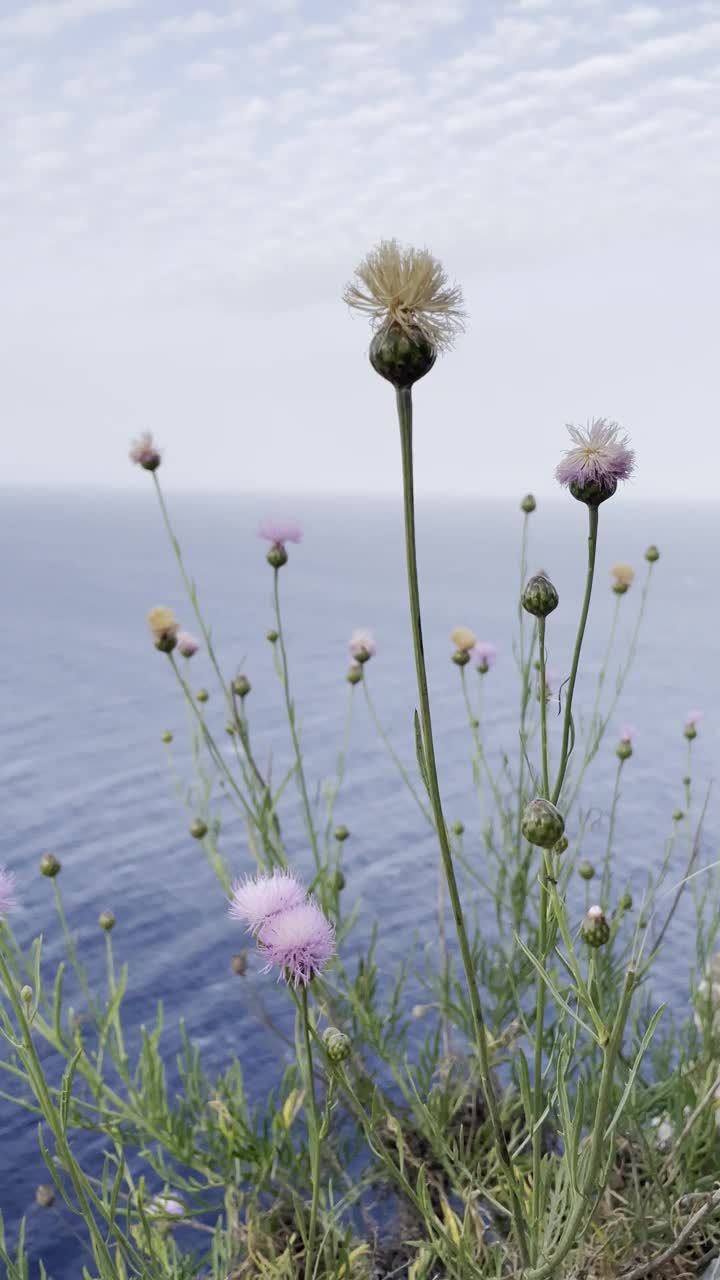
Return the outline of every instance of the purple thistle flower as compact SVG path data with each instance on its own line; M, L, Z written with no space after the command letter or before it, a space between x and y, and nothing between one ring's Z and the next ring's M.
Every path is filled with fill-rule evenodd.
M489 642L481 641L477 641L472 650L472 656L476 663L478 669L481 673L485 673L491 669L495 664L497 656L496 646Z
M367 661L376 654L376 644L374 638L370 632L362 629L353 630L348 646L353 661L351 665L358 665Z
M316 975L320 974L335 951L335 930L318 905L312 899L301 904L277 913L262 927L259 937L260 950L268 961L265 972L269 971L273 965L279 968L287 983L294 986L307 985Z
M695 727L702 721L704 713L700 710L691 710L686 717L686 723L691 726Z
M567 428L574 445L566 451L556 470L556 477L562 486L568 487L573 496L589 505L596 506L614 494L619 481L628 479L634 470L635 460L634 452L630 449L627 435L623 434L618 424L601 418L593 420L585 430L569 424Z
M268 520L260 524L258 531L258 536L276 546L284 547L287 542L299 544L302 540L302 532L298 525L288 522Z
M159 467L161 460L161 454L155 444L151 432L144 432L133 442L129 453L130 461L150 471L154 471Z
M177 636L177 648L180 654L185 658L189 658L196 654L200 646L198 640L190 633L186 631L180 631Z
M17 905L15 894L15 879L12 873L0 867L0 921L4 919Z
M231 917L245 922L250 932L256 934L279 913L295 908L306 902L306 891L299 881L290 873L276 869L271 876L261 875L235 882L229 910Z

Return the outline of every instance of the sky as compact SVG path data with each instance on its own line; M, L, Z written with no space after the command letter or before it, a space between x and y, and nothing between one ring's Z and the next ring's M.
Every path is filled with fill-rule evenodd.
M720 288L720 0L649 4L594 0L208 0L203 8L176 0L2 0L0 10L1 485L133 489L141 480L126 458L131 437L150 429L164 450L163 479L176 489L273 492L394 493L400 481L393 392L368 366L368 322L345 307L340 296L358 261L383 237L430 248L464 291L467 330L415 391L417 487L427 494L550 495L568 424L601 415L621 422L637 450L636 499L686 501L718 498L717 317Z

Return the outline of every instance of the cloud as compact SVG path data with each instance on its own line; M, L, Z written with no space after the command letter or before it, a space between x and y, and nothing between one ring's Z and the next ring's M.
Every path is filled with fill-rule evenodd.
M44 39L55 35L66 28L81 23L88 18L130 10L138 4L139 0L53 0L53 3L39 4L30 4L0 20L0 36L37 39Z

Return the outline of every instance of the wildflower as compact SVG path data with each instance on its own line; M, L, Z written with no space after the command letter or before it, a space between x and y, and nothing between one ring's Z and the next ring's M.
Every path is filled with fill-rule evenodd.
M590 506L597 506L615 493L619 481L628 479L634 470L635 458L634 453L628 446L628 437L621 433L619 424L603 419L594 419L585 430L569 424L567 429L575 445L566 451L563 459L556 469L556 476L561 485L568 487L574 497Z
M624 761L632 756L633 750L633 741L637 731L632 727L626 726L622 731L618 745L616 749L616 754L621 761Z
M161 462L161 454L155 445L151 432L144 432L133 442L129 454L130 460L144 469L153 472L158 468Z
M684 735L688 740L692 740L697 737L697 727L703 717L703 712L699 710L695 710L688 713L684 730Z
M186 631L180 631L177 635L177 647L179 652L183 657L188 658L193 657L200 647L199 642L192 634Z
M258 536L272 544L266 558L273 568L278 569L287 563L288 556L286 548L287 543L299 544L302 540L302 532L298 526L292 522L274 521L270 520L261 524L258 529Z
M15 894L15 879L12 873L0 867L0 922L17 906Z
M581 929L582 935L587 945L596 948L606 945L610 936L610 928L602 908L598 904L590 907L582 922Z
M495 665L497 654L496 648L492 643L483 641L477 641L473 647L472 652L472 656L476 663L477 669L481 674L485 674Z
M98 922L101 928L106 932L110 932L114 928L115 922L114 914L110 910L105 910L99 915Z
M630 565L621 563L612 567L610 571L614 579L612 586L612 591L619 595L625 594L629 589L633 582L635 577L635 571Z
M232 683L232 692L243 700L248 695L252 688L249 679L242 673L235 677Z
M376 654L376 646L375 641L370 632L363 630L355 630L352 634L348 646L351 656L355 663L363 664Z
M458 626L450 633L450 638L455 646L455 650L452 655L452 659L457 665L462 666L466 665L470 660L470 652L473 648L476 642L476 637L473 631L469 628L465 626Z
M529 493L523 498L521 505L521 510L526 514L530 514L536 510L536 500L533 494Z
M352 1051L351 1041L347 1035L335 1027L327 1027L323 1033L323 1043L328 1057L333 1064L341 1063L349 1057Z
M646 549L645 558L648 563L652 564L657 562L660 557L660 552L656 545L652 544Z
M163 606L157 606L150 610L147 616L147 620L153 639L156 648L162 652L169 654L176 647L179 627L172 610Z
M237 881L233 886L233 891L229 910L231 917L245 922L252 933L256 933L279 913L291 910L304 904L306 900L306 891L293 874L276 869L271 876L261 875L254 878L247 877L242 881Z
M438 354L452 346L455 335L465 327L461 288L449 284L443 266L425 249L402 248L395 239L379 243L356 268L356 280L346 287L343 297L348 306L369 315L375 331L370 348L370 361L377 372L399 388L407 388L430 371Z
M52 853L49 852L42 855L40 862L40 870L42 875L52 879L57 876L61 869L61 863L57 857Z
M281 970L287 983L295 986L306 985L316 976L320 974L335 951L335 933L334 928L314 901L308 900L298 905L277 912L262 926L259 936L260 949L268 962L266 972L274 965Z
M522 605L526 611L537 617L546 617L558 606L559 600L557 591L547 576L543 573L538 573L529 579L522 596Z
M522 834L529 843L545 848L552 848L564 834L564 819L556 807L548 800L537 796L526 806L521 823Z

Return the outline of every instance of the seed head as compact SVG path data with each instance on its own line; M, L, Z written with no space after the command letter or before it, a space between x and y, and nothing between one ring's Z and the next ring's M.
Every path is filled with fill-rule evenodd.
M169 654L176 646L178 637L179 627L172 610L163 606L157 606L150 610L147 616L147 620L153 639L156 648L162 652Z
M575 446L566 451L562 460L556 469L556 476L561 485L568 487L574 497L590 506L597 506L615 493L619 481L628 479L634 470L635 456L629 445L628 437L622 433L618 424L604 419L594 419L585 429L569 424L567 429Z

